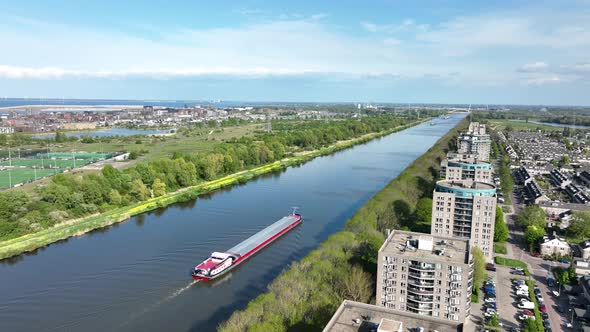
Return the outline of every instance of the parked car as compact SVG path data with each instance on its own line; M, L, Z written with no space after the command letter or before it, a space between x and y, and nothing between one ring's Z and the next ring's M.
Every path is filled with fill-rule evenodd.
M542 305L539 305L539 310L542 312L547 312L547 309L545 305L544 304L540 304Z
M548 315L546 312L540 312L541 317L544 319L548 319L549 316Z
M528 309L524 309L526 310L523 310L523 313L527 315L533 316L535 315L534 312Z
M534 303L529 301L524 301L518 304L517 303L517 307L521 309L534 309Z
M492 286L485 286L483 289L484 292L486 293L495 292L495 288Z
M496 298L492 297L488 297L484 299L484 302L489 303L494 303L496 302Z
M511 274L524 276L525 275L524 271L521 271L515 270L510 272Z
M571 262L569 260L565 259L561 259L559 262L566 264L568 264Z
M554 295L558 297L560 296L560 294L557 290L553 290L555 291L552 291L553 295Z
M534 257L540 257L541 256L540 252L535 252L534 255Z
M516 290L516 295L521 296L523 296L528 295L528 291L527 291L520 289L518 290Z
M497 309L496 303L488 302L489 303L485 303L485 307L488 308Z
M524 320L523 321L527 319L535 320L535 316L531 316L522 314L518 316L519 321L520 320Z
M497 270L494 264L492 263L487 263L486 266L486 270L491 271L495 271Z

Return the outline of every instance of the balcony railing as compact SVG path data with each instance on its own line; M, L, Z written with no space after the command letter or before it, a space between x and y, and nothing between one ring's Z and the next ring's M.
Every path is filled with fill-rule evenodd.
M430 303L434 301L434 297L432 296L423 296L409 295L408 294L407 299L410 300L418 302Z
M417 264L413 264L411 262L408 266L409 268L418 270L423 271L431 271L435 270L435 267L433 266Z
M418 294L433 295L434 293L434 288L430 289L421 288L410 286L407 288L407 291L413 293Z
M421 272L423 273L415 272L410 272L407 274L411 277L419 278L424 279L435 279L435 274L433 273Z
M434 282L427 282L413 278L409 278L407 281L408 285L410 285L422 287L434 287Z
M429 305L419 304L411 302L407 302L406 306L407 308L422 311L432 311L433 309L433 305Z

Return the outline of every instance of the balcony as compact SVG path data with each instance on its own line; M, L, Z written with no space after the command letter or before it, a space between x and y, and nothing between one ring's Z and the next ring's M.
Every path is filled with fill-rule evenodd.
M412 295L408 295L407 298L409 300L417 302L431 303L434 301L434 297L432 296L422 296Z
M408 285L411 285L419 287L434 287L434 282L428 282L420 280L413 278L409 278L407 281Z
M430 289L422 288L411 286L408 285L407 290L407 291L415 294L424 295L434 295L434 288Z
M431 304L424 304L414 303L409 301L406 305L406 308L411 309L422 311L432 311L433 309L433 305Z
M435 270L435 266L431 265L410 263L408 266L411 269L422 271L433 271Z
M409 272L408 275L410 277L418 278L423 279L435 279L435 273L421 272Z

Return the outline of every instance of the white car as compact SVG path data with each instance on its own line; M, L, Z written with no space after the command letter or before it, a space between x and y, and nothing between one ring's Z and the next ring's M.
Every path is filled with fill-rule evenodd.
M489 297L491 298L487 298L483 301L487 303L493 302L496 302L496 298Z
M529 295L528 291L521 290L517 290L516 293L516 295L521 296L527 296Z
M522 314L518 316L519 321L520 320L524 320L523 321L527 319L535 320L535 316L531 316Z
M560 293L558 291L554 290L553 292L552 290L553 295L557 296L558 298L560 295Z

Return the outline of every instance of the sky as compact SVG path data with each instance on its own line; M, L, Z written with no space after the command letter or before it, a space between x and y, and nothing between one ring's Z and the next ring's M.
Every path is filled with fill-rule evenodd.
M244 1L109 1L46 1L24 0L0 2L0 97L140 99L159 100L209 100L213 99L250 101L444 103L559 105L590 105L590 0L534 1L452 1L448 0L416 1L386 0Z

